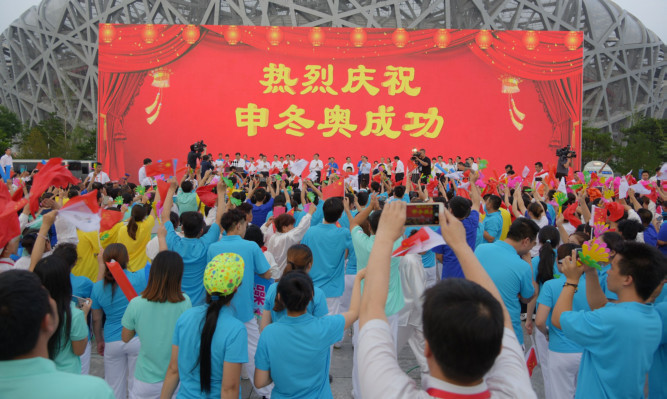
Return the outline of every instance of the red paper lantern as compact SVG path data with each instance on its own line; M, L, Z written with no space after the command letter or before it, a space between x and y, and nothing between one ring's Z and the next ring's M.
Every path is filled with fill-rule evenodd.
M192 25L187 25L183 31L183 39L189 44L193 44L198 40L200 36L200 32L198 28L196 26Z
M271 26L267 32L267 39L271 45L275 46L279 45L283 38L283 33L280 27L275 26Z
M573 51L578 49L581 45L583 41L582 34L581 36L580 32L575 31L571 31L566 34L565 41L565 45L568 49Z
M350 39L353 44L355 47L359 47L363 46L367 39L367 35L364 29L362 28L354 28L351 33L350 35Z
M100 24L99 29L99 36L101 41L106 44L110 43L114 40L116 33L115 27L111 24Z
M309 39L313 46L319 46L323 44L325 37L324 31L319 27L312 27L309 33Z
M449 32L445 29L439 29L435 32L434 37L434 41L436 46L440 48L445 48L450 44L451 40L451 36Z
M232 26L228 26L224 33L224 36L226 40L230 45L234 45L238 43L240 40L240 32L237 26L231 25Z
M153 24L148 24L144 29L142 36L144 40L147 44L151 44L152 43L156 40L157 36L157 32Z
M392 40L395 45L400 48L404 47L407 43L409 39L409 35L407 31L406 30L402 28L397 28L392 35Z
M526 49L531 51L535 49L539 46L540 42L537 32L533 31L529 31L524 34L523 41L524 45Z
M478 45L480 49L485 50L489 48L491 44L493 38L491 34L488 30L481 30L477 35L475 40Z

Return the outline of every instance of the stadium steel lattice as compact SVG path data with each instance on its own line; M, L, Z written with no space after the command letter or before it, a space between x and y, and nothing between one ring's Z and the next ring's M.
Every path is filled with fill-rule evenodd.
M583 30L585 34L585 57L583 115L588 124L616 133L627 123L634 112L659 118L666 117L665 46L655 34L645 28L639 20L609 0L227 0L44 0L39 6L31 7L0 36L3 55L0 59L0 102L18 114L23 121L34 124L53 112L65 117L71 122L93 127L97 118L97 50L98 23L214 24L298 26L437 28L537 30Z

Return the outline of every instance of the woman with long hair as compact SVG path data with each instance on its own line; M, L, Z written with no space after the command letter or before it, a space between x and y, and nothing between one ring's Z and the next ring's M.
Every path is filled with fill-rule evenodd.
M558 399L573 398L576 390L578 372L582 354L583 348L565 336L561 330L553 326L551 319L554 308L566 281L565 275L545 282L539 294L537 313L535 323L538 330L548 337L548 365L541 368L550 382L548 388L545 383L545 398L550 399ZM572 305L572 311L591 311L586 296L586 275L582 274L573 298ZM574 249L580 248L580 246L572 243L567 243L560 246L557 251L558 266L564 258L571 255Z
M117 262L135 291L140 293L145 289L147 284L144 271L133 273L128 270L129 256L124 245L116 243L108 246L102 254L102 260L104 272L102 280L95 283L92 290L93 308L93 330L95 334L98 354L104 357L104 373L105 381L113 388L116 398L125 398L132 389L135 366L140 347L139 339L135 337L125 344L121 339L122 326L121 320L129 303L128 299L121 290L113 275L106 266L107 262ZM105 316L104 327L102 324Z
M182 313L191 307L191 302L188 296L181 291L181 283L184 267L182 259L178 253L171 251L161 251L155 258L152 264L146 289L140 295L131 300L122 318L121 340L128 344L136 334L142 342L135 368L132 395L139 398L153 398L159 396L169 363L173 333L176 322Z
M126 225L121 227L118 233L117 242L123 244L127 249L130 259L127 267L132 273L145 267L149 259L146 253L146 247L151 238L151 233L155 223L154 213L146 203L147 199L144 195L141 204L137 204L132 207L131 216Z
M92 303L89 298L83 300L79 308L72 301L72 286L70 280L70 267L64 260L59 257L51 255L39 260L33 270L56 303L58 318L58 326L56 331L50 338L48 342L49 358L55 361L58 370L77 374L81 374L81 362L80 357L85 351L88 339L88 327L86 323L86 319Z
M529 334L534 336L536 350L536 354L541 365L546 369L548 366L548 344L546 336L538 329L534 329L533 314L537 305L537 299L544 283L554 278L558 274L557 263L557 252L556 250L560 243L560 234L557 228L553 226L548 225L541 228L538 234L538 243L540 244L539 255L532 259L533 280L537 283L538 288L534 297L527 305L526 328ZM546 391L550 390L550 381L547 373L543 373L544 386Z
M308 246L304 244L292 245L287 251L286 258L286 266L283 276L291 272L298 271L308 274L312 268L313 262L313 256L312 252ZM281 302L276 300L278 282L270 285L266 293L264 307L260 323L260 333L268 325L287 315L287 312ZM312 301L307 306L308 313L317 318L324 316L328 314L328 307L325 293L318 287L314 287L314 292Z
M360 284L366 270L359 272L356 277L351 302L350 309L345 313L317 318L308 312L308 307L314 297L314 289L312 281L308 274L298 271L288 273L283 276L277 286L276 304L286 310L286 316L267 326L261 334L255 356L255 386L259 388L275 383L271 395L276 397L333 398L329 381L330 347L343 338L343 333L358 317L360 302Z
M175 329L169 366L160 398L171 398L179 383L178 398L212 398L239 399L241 366L248 361L247 331L244 324L234 317L230 303L243 279L244 269L244 260L236 253L223 253L213 258L206 267L203 281L206 291L206 304L189 309L178 319Z

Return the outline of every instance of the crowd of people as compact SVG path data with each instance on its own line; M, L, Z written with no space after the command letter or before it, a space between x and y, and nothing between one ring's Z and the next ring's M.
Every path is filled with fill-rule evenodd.
M402 160L399 156L353 161L349 156L340 167L334 158L297 159L294 154L251 157L207 154L193 150L186 169L171 169L146 157L136 179L126 176L112 181L100 165L78 182L57 160L20 176L11 172L11 158L0 191L0 220L6 231L0 234L0 397L17 398L241 398L241 378L248 378L257 395L269 398L332 398L330 366L333 351L351 333L354 352L352 367L352 398L532 398L538 395L529 377L536 362L541 368L545 398L667 398L667 294L662 289L667 276L666 165L634 177L558 170L538 162L518 174L509 163L499 176L482 158L429 158L423 149ZM444 203L438 225L406 227L406 208L413 203ZM419 365L421 387L398 365L397 354L408 344ZM104 359L104 380L89 375L92 347ZM445 241L425 247L434 234ZM538 361L526 360L530 349ZM73 208L84 217L72 217Z

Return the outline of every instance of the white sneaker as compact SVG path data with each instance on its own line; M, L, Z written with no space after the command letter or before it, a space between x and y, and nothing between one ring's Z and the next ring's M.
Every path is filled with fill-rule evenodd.
M525 321L527 317L527 314L525 313L521 313L520 318L521 321Z
M340 349L342 346L342 341L338 341L340 342L337 342L333 345L335 349Z

